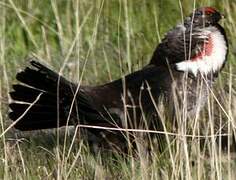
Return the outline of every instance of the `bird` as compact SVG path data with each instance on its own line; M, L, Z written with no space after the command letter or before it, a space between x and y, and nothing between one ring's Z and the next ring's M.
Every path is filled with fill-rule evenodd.
M159 107L163 104L168 118L174 123L178 109L186 106L188 116L195 116L197 111L203 108L207 98L207 89L212 86L219 73L224 66L227 59L228 49L228 41L224 28L218 23L224 16L213 7L201 7L196 9L179 24L169 31L165 35L161 42L157 46L153 54L149 63L141 69L116 80L101 85L93 86L83 86L69 81L56 72L50 69L41 63L36 59L30 60L30 66L27 66L24 70L17 73L16 78L20 83L13 84L10 94L12 101L9 105L10 110L9 117L13 122L15 128L22 131L28 131L44 129L57 128L64 126L70 126L87 125L90 133L102 142L114 144L119 147L123 146L125 140L124 133L119 129L139 129L158 130L163 129L163 124L160 116ZM89 127L106 127L108 130L94 128ZM117 127L118 131L109 130ZM187 99L183 98L186 94ZM175 104L179 104L177 108Z

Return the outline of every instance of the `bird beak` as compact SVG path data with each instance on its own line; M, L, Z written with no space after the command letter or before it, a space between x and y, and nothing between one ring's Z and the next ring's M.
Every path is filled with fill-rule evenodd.
M227 17L223 14L221 14L221 18L224 19Z

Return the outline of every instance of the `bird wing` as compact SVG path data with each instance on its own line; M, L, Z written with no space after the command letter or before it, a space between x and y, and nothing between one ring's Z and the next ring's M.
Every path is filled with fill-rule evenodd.
M137 123L140 119L142 115L142 112L147 113L155 111L154 107L154 103L159 101L159 97L165 96L165 93L170 93L171 89L172 79L170 73L170 71L167 67L150 65L145 68L141 70L135 72L124 77L123 79L119 79L101 86L94 87L87 92L92 97L94 102L99 110L105 114L109 112L112 117L119 115L115 119L118 125L122 126L120 121L124 121L125 109L127 110L126 114L131 117L133 123ZM105 107L107 111L103 111Z

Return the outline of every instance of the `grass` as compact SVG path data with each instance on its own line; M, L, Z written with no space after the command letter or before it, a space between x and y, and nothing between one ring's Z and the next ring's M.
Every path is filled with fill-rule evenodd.
M80 82L84 85L92 85L101 84L118 78L143 67L149 60L156 46L167 31L181 21L182 15L186 16L191 12L194 6L214 6L226 15L226 19L222 23L227 32L230 46L228 61L220 76L204 110L198 119L189 124L189 128L183 130L179 129L174 136L165 134L170 139L168 152L161 155L154 151L150 155L151 162L141 154L125 158L117 154L113 154L98 152L94 154L90 152L89 148L83 140L75 139L73 132L67 136L66 143L64 139L63 128L60 132L61 136L58 143L56 130L24 133L11 129L0 138L0 179L7 179L132 179L235 179L235 162L234 153L229 149L223 150L217 145L215 136L205 136L206 141L203 148L200 148L200 129L207 134L214 134L224 125L223 131L217 134L230 133L234 132L236 112L235 80L236 32L236 11L236 2L227 0L200 0L196 2L192 0L164 0L96 0L92 1L82 0L47 0L43 1L31 0L0 0L0 53L0 122L1 126L0 135L7 128L10 122L7 116L9 97L8 93L15 78L16 72L23 68L27 61L27 57L35 56L54 69L73 81ZM190 133L191 139L185 136Z

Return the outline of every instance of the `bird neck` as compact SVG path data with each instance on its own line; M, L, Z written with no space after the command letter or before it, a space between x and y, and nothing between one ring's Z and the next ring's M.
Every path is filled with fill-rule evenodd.
M195 56L190 59L185 60L177 63L175 64L177 70L187 72L192 74L196 76L198 73L206 75L211 74L217 74L221 69L223 67L226 60L227 53L228 49L228 45L225 33L222 27L220 25L218 26L213 26L205 28L202 31L203 35L208 37L208 41L206 41L200 51Z

